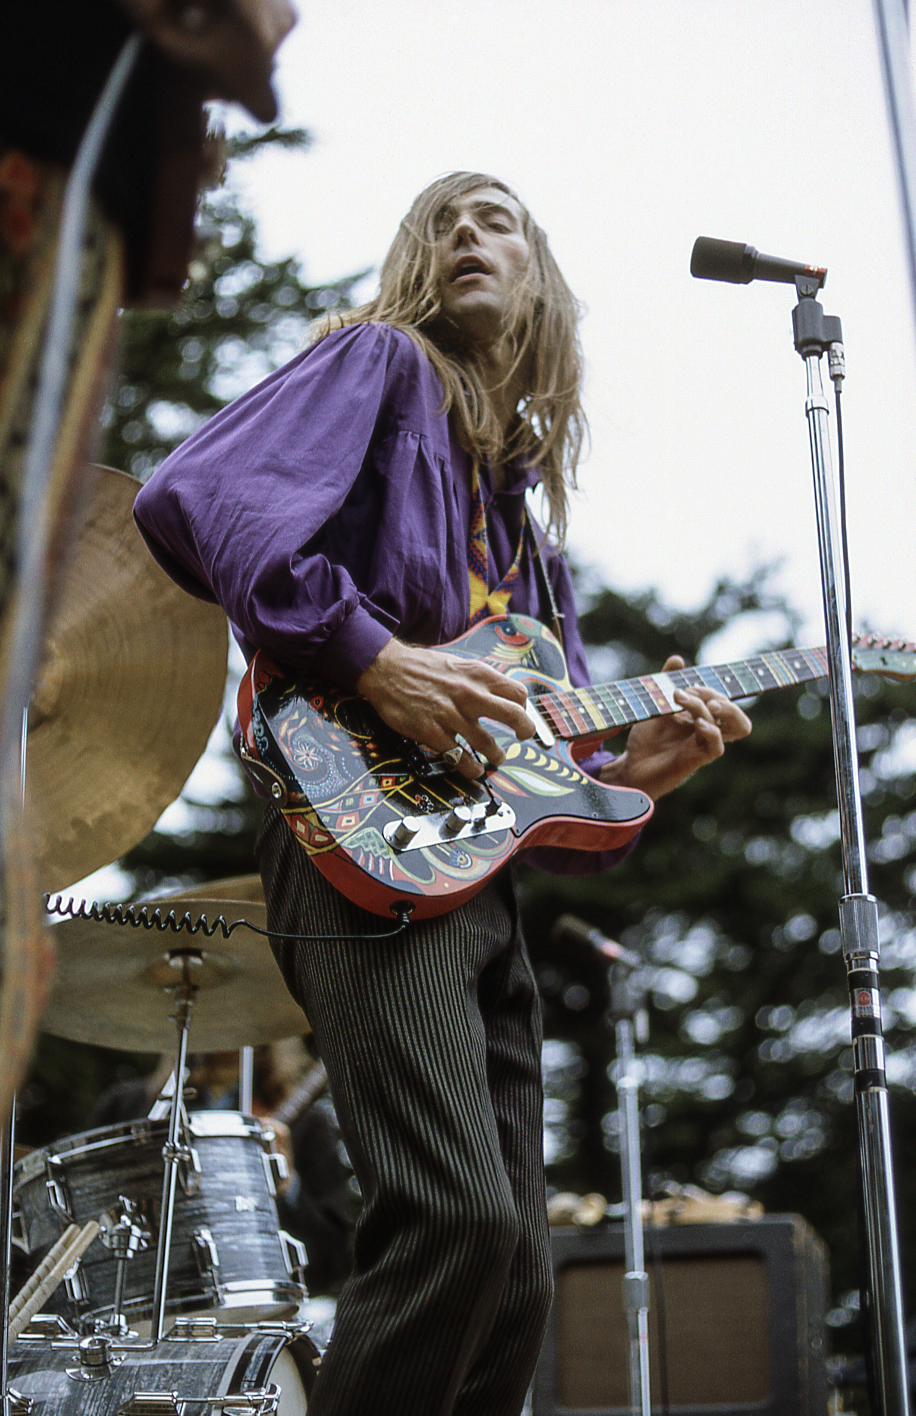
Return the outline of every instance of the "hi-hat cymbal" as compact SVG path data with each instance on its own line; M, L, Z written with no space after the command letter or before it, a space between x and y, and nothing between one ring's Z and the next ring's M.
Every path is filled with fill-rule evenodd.
M136 919L143 908L149 920L158 908L160 920L189 918L193 925L204 915L210 929L221 916L231 931L226 939L218 926L209 938L202 928L197 931L137 927L78 917L52 925L51 934L58 954L53 994L40 1024L45 1031L74 1041L139 1052L166 1052L176 1045L175 988L182 983L184 958L188 958L188 976L197 989L191 1013L189 1044L192 1051L217 1051L264 1044L304 1033L309 1028L303 1014L287 991L266 936L235 922L244 919L259 929L266 929L266 906L256 898L255 877L242 877L238 888L255 896L240 899L205 897L202 893L187 892L132 906Z
M179 588L156 564L134 523L132 509L139 482L111 469L98 467L82 529L73 548L49 621L30 711L27 745L27 784L40 887L53 894L123 855L145 836L180 791L204 749L221 710L227 670L228 629L224 614L214 605L197 600Z

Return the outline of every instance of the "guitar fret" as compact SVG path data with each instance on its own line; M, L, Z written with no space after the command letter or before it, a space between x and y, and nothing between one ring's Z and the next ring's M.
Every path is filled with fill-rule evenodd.
M639 680L623 680L618 685L623 702L629 706L631 710L630 721L640 721L653 715L645 703L645 694L640 694L640 687Z
M599 706L594 700L591 692L587 687L577 691L578 698L596 728L603 729L608 726L606 719Z
M654 677L650 675L640 677L639 682L643 687L656 713L663 714L675 711Z
M615 685L610 684L593 687L590 691L593 698L597 697L601 705L605 719L605 725L609 728L622 728L631 722L631 715L628 707L625 703L621 704L614 696Z
M741 689L741 683L731 671L734 666L717 666L699 665L684 669L672 675L673 679L689 688L702 687L710 688L727 697L737 696L733 688Z
M552 728L562 736L568 735L570 730L568 719L554 693L541 695L537 701L538 709L549 721Z
M572 692L561 692L556 695L558 700L568 715L573 728L581 734L585 734L591 730L576 706Z

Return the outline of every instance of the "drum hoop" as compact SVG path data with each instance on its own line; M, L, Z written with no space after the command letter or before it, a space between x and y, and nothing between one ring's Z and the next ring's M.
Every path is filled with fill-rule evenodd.
M144 1117L91 1129L36 1149L16 1163L14 1172L19 1183L26 1183L51 1167L55 1170L120 1147L153 1141L159 1129L165 1137L168 1133L168 1119ZM221 1138L254 1139L263 1144L267 1144L267 1134L261 1121L238 1112L224 1111L203 1111L188 1113L188 1130L193 1138Z

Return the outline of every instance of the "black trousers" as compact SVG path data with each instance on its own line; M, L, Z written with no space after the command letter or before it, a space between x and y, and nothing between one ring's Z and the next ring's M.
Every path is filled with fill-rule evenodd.
M543 1167L540 1005L509 877L505 874L465 905L439 919L417 923L393 941L339 936L379 934L387 922L350 904L314 869L277 810L269 808L257 844L271 930L333 935L322 943L274 939L273 950L289 987L311 1023L328 1075L341 1129L365 1205L356 1233L354 1271L339 1299L336 1323L310 1403L310 1416L518 1416L537 1360L553 1290Z

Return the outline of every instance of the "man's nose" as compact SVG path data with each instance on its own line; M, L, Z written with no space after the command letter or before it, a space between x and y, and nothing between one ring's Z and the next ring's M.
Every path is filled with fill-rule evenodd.
M463 212L456 220L453 230L453 238L457 244L468 242L478 243L479 239L479 231L473 216Z

